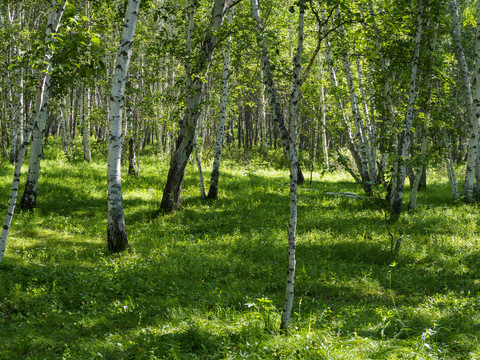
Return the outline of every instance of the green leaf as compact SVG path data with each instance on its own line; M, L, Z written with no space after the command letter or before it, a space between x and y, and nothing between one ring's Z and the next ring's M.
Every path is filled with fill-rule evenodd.
M100 39L96 37L92 37L91 39L92 43L97 44L95 45L100 45L101 41Z

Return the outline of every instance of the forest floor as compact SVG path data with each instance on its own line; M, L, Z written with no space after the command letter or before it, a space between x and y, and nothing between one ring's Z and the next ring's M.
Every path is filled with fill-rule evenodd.
M403 240L399 254L393 259L380 200L327 196L325 192L361 192L361 188L342 172L313 172L312 181L299 188L299 205L296 289L293 316L287 336L278 331L285 290L289 201L288 171L260 162L225 161L222 165L218 200L208 201L199 198L197 169L189 164L183 188L183 210L155 218L168 168L167 160L150 155L140 158L140 177L123 176L123 192L130 252L114 255L106 252L107 195L105 158L88 164L78 160L68 164L59 151L48 147L43 162L36 210L30 214L16 213L0 271L0 359L423 359L480 359L480 267L478 206L451 201L446 175L441 168L430 174L427 192L420 192L417 211L404 214L389 230ZM13 168L5 163L0 170L0 211L6 211Z

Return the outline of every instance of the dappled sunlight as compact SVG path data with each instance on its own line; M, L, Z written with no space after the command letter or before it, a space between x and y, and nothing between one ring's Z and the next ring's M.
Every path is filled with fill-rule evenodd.
M296 287L291 337L282 337L278 332L279 315L284 297L289 196L288 172L252 166L248 168L229 166L221 171L219 199L206 201L199 197L196 171L186 173L182 210L158 217L155 213L161 194L158 165L153 159L144 165L141 177L125 179L124 202L131 252L110 256L106 251L106 194L103 173L106 167L93 163L73 173L68 164L48 162L42 179L38 207L33 214L20 214L15 218L5 258L0 267L5 274L0 280L4 292L0 298L0 325L7 335L6 355L20 352L34 356L48 350L60 358L71 352L82 358L101 356L114 359L137 355L142 358L190 354L201 358L223 353L219 358L236 358L255 352L266 358L280 356L289 357L299 352L308 357L368 358L413 352L425 348L424 343L462 353L476 351L478 343L474 334L479 331L480 321L476 312L480 290L477 247L477 221L467 204L446 205L435 201L436 184L426 194L430 206L419 206L415 213L406 213L389 229L403 240L399 255L394 259L390 252L382 205L378 199L358 199L330 196L324 192L362 192L359 185L336 173L314 174L312 183L300 187Z

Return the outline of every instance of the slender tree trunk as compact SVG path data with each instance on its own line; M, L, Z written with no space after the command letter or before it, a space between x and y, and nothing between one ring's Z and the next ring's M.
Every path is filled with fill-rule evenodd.
M212 10L212 16L209 30L201 46L199 59L194 68L190 71L187 70L187 80L186 107L186 112L183 120L180 125L180 132L176 142L176 148L170 163L170 167L160 206L160 211L165 212L170 212L181 207L181 191L186 165L193 148L193 142L197 121L200 114L199 110L200 106L203 83L201 79L208 70L218 39L216 33L223 23L225 7L229 4L229 0L215 0Z
M136 140L135 131L133 125L134 120L133 119L132 103L130 98L131 97L127 96L125 102L126 103L127 133L128 146L129 150L128 155L128 175L138 176L138 168L136 158Z
M91 132L90 126L91 104L91 96L89 88L87 91L87 99L86 110L85 112L85 107L84 105L83 131L82 135L83 139L84 159L84 160L88 162L91 162L92 158L91 158L90 135L90 130Z
M403 126L403 130L398 149L399 151L398 155L400 160L398 162L397 188L395 189L393 194L394 198L392 206L392 215L397 218L400 214L403 195L403 191L406 174L406 160L411 141L410 137L414 114L414 106L416 98L417 86L417 72L420 49L420 45L422 34L423 12L423 0L419 0L418 4L417 25L414 54L412 62L409 95L408 105Z
M347 130L347 145L352 156L354 160L359 174L363 174L363 162L355 144L350 125L348 121L346 113L344 104L338 93L335 90L334 95L336 101L339 106L342 116L343 122ZM329 69L330 80L335 89L338 89L338 83L334 66L333 65L333 57L329 41L325 38L325 46L326 58ZM351 169L347 167L347 171L351 174L353 178L357 181L358 179L357 175ZM322 10L322 17L324 22L326 22L325 12Z
M472 117L471 122L473 122L473 128L472 130L474 133L476 128L477 141L476 152L476 182L474 191L478 200L480 197L480 161L479 142L480 140L478 136L478 125L480 117L480 1L477 0L477 10L475 46L475 68L473 80L474 80L473 91L473 98Z
M207 197L211 199L216 199L218 195L218 185L220 172L221 154L225 129L227 104L228 88L228 79L230 72L230 59L231 37L226 40L227 41L224 52L224 61L222 79L222 89L220 105L220 118L217 130L217 134L214 159L208 195ZM228 16L228 21L229 25L232 25L233 21L234 8L232 7Z
M450 5L450 9L452 20L452 34L455 52L460 72L460 76L462 81L462 87L468 119L468 138L467 163L464 184L462 194L467 202L473 202L473 197L476 161L478 150L478 128L479 126L477 117L473 108L473 102L471 89L469 72L465 57L464 51L461 42L461 28L458 14L457 1L455 0L451 0ZM479 61L477 56L477 63Z
M61 107L58 112L58 116L60 124L61 140L62 144L62 148L66 157L68 161L70 161L70 157L67 139L66 135L67 125L68 121L64 115L64 111Z
M281 331L287 330L291 314L291 310L293 305L295 272L296 268L296 236L297 214L297 181L298 161L296 149L298 110L298 103L300 96L301 79L300 75L303 51L304 29L304 17L305 9L304 5L300 2L299 9L298 44L294 61L294 80L292 93L290 99L290 145L292 153L290 165L290 218L288 232L288 264L286 286L286 292L280 326Z
M411 188L410 201L409 206L409 210L413 211L416 205L418 190L420 186L423 176L422 175L426 166L426 161L428 142L428 133L429 129L430 113L432 89L432 81L431 77L428 77L425 86L427 90L427 109L425 112L425 119L422 127L421 128L421 145L420 162L417 167L415 175L415 179ZM435 53L439 23L435 22L434 27L434 35L432 40L429 45L431 53Z
M266 106L265 91L264 76L262 71L259 72L260 79L260 83L259 106L259 112L258 117L259 115L260 133L260 137L262 152L264 159L268 159L268 146L267 129Z
M199 153L198 146L198 142L197 135L195 135L194 138L194 147L195 159L197 166L197 167L199 174L199 186L200 190L201 198L206 198L203 173L201 162L201 159Z
M121 38L120 46L115 63L110 100L109 136L108 149L107 183L108 193L108 209L107 242L109 250L115 252L126 250L129 246L126 231L123 204L121 175L122 120L122 109L125 97L125 87L128 75L128 69L133 48L133 43L140 4L140 0L128 0L123 26L123 30Z
M53 59L54 51L52 46L50 46L51 40L51 35L57 32L66 4L66 0L64 0L59 6L56 0L51 1L52 10L49 14L45 40L46 44L46 53L44 58L44 62L46 66L45 72L43 76L42 83L41 100L39 104L39 109L34 119L35 125L33 132L33 137L30 152L30 158L28 174L24 192L20 202L20 208L23 210L32 211L36 204L38 183L40 168L40 164L43 153L43 144L45 133L45 128L47 120L49 99L51 90L51 75L53 63Z
M15 161L15 166L11 188L11 192L6 215L3 227L1 232L0 239L0 262L1 264L6 247L7 240L16 205L18 194L18 190L23 162L31 137L32 129L33 131L34 122L32 121L29 125L24 138L24 141L19 149L18 149Z
M443 135L443 140L445 147L446 151L445 155L445 159L449 181L450 186L452 195L452 199L455 200L459 199L459 195L456 177L455 174L454 164L451 149L451 145L450 140L449 142L445 133Z
M273 111L274 120L280 132L283 149L287 159L291 162L292 151L291 146L291 135L288 131L285 124L284 117L278 98L277 93L273 79L270 61L264 33L260 18L258 0L251 0L252 12L253 18L256 23L256 30L260 48L262 63L262 70L264 74L264 79L269 98L270 105ZM302 185L305 181L302 171L299 166L297 170L298 179L297 183Z
M326 126L326 108L325 91L325 87L322 82L321 89L321 97L322 105L321 103L322 112L322 116L321 137L322 149L324 161L324 164L328 170L330 167L329 157L328 150L327 131ZM321 69L321 75L323 79L323 66Z
M76 93L72 88L71 94L71 98L70 105L71 103L69 115L70 113L70 115L66 120L66 133L69 146L70 150L71 158L74 162L75 158L75 152L73 144L72 131L72 127L75 120L77 116L77 107L78 101L76 98Z
M361 172L364 191L368 194L372 192L371 181L372 181L371 174L369 167L371 156L369 151L367 135L361 114L359 108L354 85L346 46L342 53L341 57L344 68L350 95L350 102L355 123L356 129L356 138L359 144L362 166L362 172ZM345 35L343 26L339 27L342 39L345 40ZM337 6L336 7L337 17L341 17Z
M397 128L395 114L392 97L392 89L390 85L389 77L386 77L383 86L383 92L384 94L386 115L389 123L386 133L391 133L393 135L391 143L389 145L391 154L398 154L398 147ZM382 54L383 52L380 43L380 32L374 20L373 22L374 36L377 53L379 55L380 65L382 72L387 73L388 71L386 62ZM391 189L397 189L397 177L398 171L397 166L398 162L394 162L392 171L391 172ZM378 173L381 174L385 171L387 160L387 154L386 152L382 154ZM369 9L372 17L375 13L372 0L369 0ZM391 203L393 205L394 195L393 197L393 191L388 195Z
M11 189L10 199L7 208L6 216L0 237L0 263L3 258L6 246L8 236L16 205L18 194L18 190L23 162L32 133L34 128L39 126L38 112L46 113L49 98L50 88L50 76L52 64L52 60L53 52L52 48L48 45L51 34L57 32L66 3L64 0L56 9L57 4L55 0L51 0L52 9L49 14L48 19L46 33L47 51L44 60L46 63L46 71L42 80L41 86L35 107L34 116L29 123L25 134L24 141L17 151L15 162L15 167Z

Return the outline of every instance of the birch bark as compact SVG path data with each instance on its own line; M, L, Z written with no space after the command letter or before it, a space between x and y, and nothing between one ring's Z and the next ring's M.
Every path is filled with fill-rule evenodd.
M68 161L70 161L70 157L67 139L66 133L67 129L67 123L68 121L64 115L64 111L61 107L58 111L58 115L57 115L59 119L61 136L62 148L66 157Z
M364 190L367 194L372 192L371 181L372 181L371 172L369 168L369 165L371 157L368 145L368 141L362 117L360 112L356 95L350 63L348 57L348 53L346 45L342 52L341 57L349 90L351 109L355 123L356 133L356 138L359 144L361 160L362 164L361 173ZM345 34L343 26L339 27L341 38L345 41ZM338 18L340 17L338 5L335 10Z
M474 191L478 200L480 197L480 159L479 144L478 127L480 116L480 0L477 0L477 5L476 9L477 13L476 26L475 49L475 65L473 80L473 102L472 111L473 131L477 137L476 156L476 182Z
M124 250L129 248L126 231L122 196L121 167L122 127L122 112L125 96L125 87L128 75L128 69L133 48L133 43L140 4L140 0L129 0L126 9L120 45L115 64L115 68L112 81L112 86L110 100L110 110L108 142L107 184L108 194L108 212L107 239L108 249L115 252Z
M446 150L446 154L444 155L446 164L449 181L450 186L452 195L452 199L455 200L459 199L459 195L457 183L454 166L453 163L454 163L451 150L451 143L447 138L447 136L444 132L443 136L443 140Z
M258 0L251 0L252 14L256 24L257 38L259 41L262 63L262 70L264 75L264 79L269 99L270 105L273 111L273 118L278 127L281 137L282 144L284 152L288 160L291 162L292 156L291 141L290 137L291 137L286 127L283 113L278 98L271 70L271 65L265 38L259 12ZM305 180L302 172L299 166L297 170L298 184L303 184Z
M57 1L51 0L52 9L48 16L46 34L47 50L44 59L46 66L46 71L43 77L40 89L38 95L33 118L29 123L24 136L24 141L16 152L15 166L11 189L11 192L4 223L0 237L0 262L2 261L6 246L8 236L16 205L18 196L18 190L23 162L26 152L32 136L33 128L39 126L39 112L46 113L50 92L50 81L52 66L52 62L53 52L52 48L48 45L51 40L51 36L57 31L62 17L66 2L65 0L57 7Z
M387 134L390 133L393 135L391 145L391 153L395 154L398 153L398 147L397 128L395 114L395 110L393 105L392 94L389 77L386 77L385 82L383 85L383 90L385 101L385 106L387 118L389 122L389 129L387 129ZM387 73L387 64L382 54L382 50L380 44L380 32L374 20L373 22L374 36L376 49L379 56L380 67L383 73ZM393 165L393 169L391 179L391 189L397 189L397 178L396 174L398 174L397 164L396 161ZM385 169L387 158L386 152L382 154L379 167L381 170ZM375 12L372 1L369 0L369 8L371 16L375 16ZM394 190L389 194L391 204L393 204L394 195L393 197Z
M422 136L420 159L419 164L416 169L414 182L411 188L409 210L414 210L416 206L417 197L418 191L422 177L422 173L426 164L426 156L428 144L428 136L430 116L430 112L432 88L432 81L431 77L428 77L425 86L427 90L427 108L425 112L425 119L423 123L421 129L421 138ZM434 35L432 40L430 43L430 49L431 53L435 53L438 31L439 23L435 21L434 28Z
M20 202L20 209L25 210L32 211L36 205L38 183L40 168L40 164L43 151L43 143L45 132L45 128L47 117L48 107L51 89L51 76L53 65L53 59L54 51L51 45L52 38L59 28L61 19L66 5L66 0L64 0L59 6L56 0L51 0L52 11L49 13L45 39L46 45L46 52L44 56L45 70L42 80L41 93L41 98L38 111L34 119L35 126L33 130L28 174L24 192Z
M411 68L411 73L409 94L409 98L404 122L403 126L403 130L398 148L398 172L397 179L398 183L393 195L394 197L392 205L392 215L397 218L400 214L403 195L403 191L407 168L405 161L408 156L408 152L411 140L411 131L414 114L414 106L417 95L417 72L420 49L420 44L422 35L423 15L423 0L419 0L418 4L417 21L417 28L415 40L415 45Z
M218 42L218 38L216 33L223 23L226 9L230 1L228 0L215 0L212 9L212 15L209 30L205 36L197 63L187 75L187 79L191 79L191 83L186 92L186 112L184 117L180 124L180 132L176 142L176 147L171 159L169 171L160 206L160 211L165 213L180 208L181 204L181 191L186 165L193 149L193 140L198 118L200 114L200 106L203 83L202 79L209 68L213 54Z
M83 111L84 115L83 122L82 136L83 144L84 156L84 160L91 163L92 158L91 158L90 135L90 130L91 132L90 126L91 104L91 96L90 89L87 89L86 104ZM85 110L86 107L86 112Z
M298 103L300 95L301 80L300 76L303 52L304 30L304 19L305 9L304 5L300 0L299 7L298 42L294 63L294 77L293 88L290 100L290 145L291 149L290 176L290 216L288 232L288 264L286 284L286 291L280 327L281 331L286 331L290 320L294 296L294 285L296 265L296 236L297 214L297 181L298 161L296 149L297 128L298 114Z
M468 124L468 138L467 163L462 194L467 202L473 201L473 196L475 173L476 161L478 150L478 128L479 126L477 117L473 109L473 102L469 72L465 57L464 51L461 42L461 28L458 13L457 0L451 0L450 5L450 11L452 19L452 35L456 57L460 71L460 75L462 82L462 89L465 101L465 105L467 110Z
M220 172L219 172L221 160L221 154L225 130L228 88L228 80L230 73L230 58L231 38L230 36L227 40L224 52L224 61L222 77L222 89L220 105L220 119L218 124L214 159L209 190L207 197L211 199L216 199L218 195L218 185ZM230 26L233 23L234 7L232 7L228 16L228 22ZM262 136L262 145L263 143L263 134Z
M335 99L339 106L342 116L343 122L347 130L347 145L354 160L359 174L363 174L363 163L360 155L358 151L353 137L351 128L349 123L347 117L344 104L338 93L339 92L334 92ZM338 82L335 69L333 64L333 57L329 41L325 38L325 47L326 57L329 73L330 81L336 90L338 87ZM356 173L350 172L355 181L359 181ZM324 11L322 11L322 17L325 23L326 19Z

